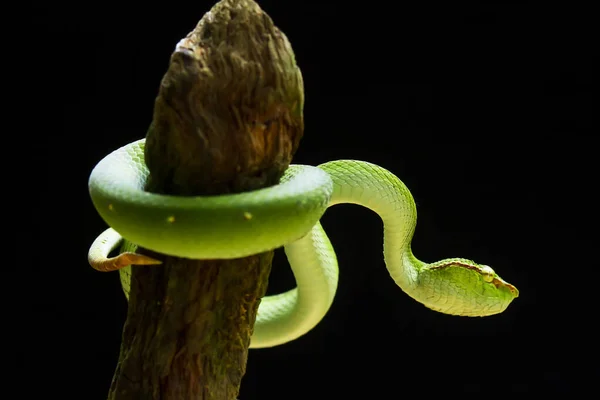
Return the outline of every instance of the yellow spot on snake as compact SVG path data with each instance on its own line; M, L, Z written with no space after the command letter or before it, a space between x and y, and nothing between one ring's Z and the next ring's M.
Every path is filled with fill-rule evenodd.
M112 211L114 210L114 208L113 204L109 204L108 207L109 210Z
M170 216L167 218L167 222L171 223L175 222L175 216Z
M251 213L247 212L243 212L245 213L243 215L246 220L249 220L253 218L251 217L253 217Z

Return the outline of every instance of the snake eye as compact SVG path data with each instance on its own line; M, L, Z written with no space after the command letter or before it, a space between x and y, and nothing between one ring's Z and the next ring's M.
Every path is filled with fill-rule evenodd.
M482 276L484 281L489 283L493 281L495 274L494 270L490 267L486 265L482 265L480 269L480 272Z

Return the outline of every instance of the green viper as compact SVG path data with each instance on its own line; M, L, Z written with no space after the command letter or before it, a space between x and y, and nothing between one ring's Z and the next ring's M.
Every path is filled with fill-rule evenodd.
M518 295L518 290L498 276L492 268L459 257L428 263L418 260L410 249L416 223L416 206L410 191L395 175L381 167L367 162L351 160L331 161L318 166L292 165L287 169L278 185L254 191L230 195L183 197L150 193L143 190L148 173L144 160L144 138L124 146L108 155L95 166L89 178L89 193L99 214L110 227L97 238L90 248L88 258L90 265L100 271L120 270L122 287L128 298L131 265L159 264L161 262L135 252L138 245L167 255L197 259L222 259L243 257L283 246L298 287L284 293L263 298L260 304L250 347L259 348L279 345L295 339L311 330L324 316L331 305L337 288L338 270L336 255L319 221L327 208L336 204L351 203L369 208L380 216L384 225L384 259L391 277L406 294L431 309L442 313L464 316L487 316L503 312ZM109 258L109 253L118 248L120 254Z

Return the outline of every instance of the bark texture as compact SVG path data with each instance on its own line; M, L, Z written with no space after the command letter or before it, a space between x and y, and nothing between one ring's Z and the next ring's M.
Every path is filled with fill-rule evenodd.
M303 134L303 81L288 40L253 0L222 0L206 13L192 32L178 43L162 80L155 103L153 119L146 136L145 159L151 174L145 189L152 192L178 195L206 195L243 192L276 184L291 161ZM124 329L120 356L108 397L112 399L232 400L237 397L245 369L249 343L260 299L266 292L273 251L235 260L190 260L167 256L140 249L144 253L164 261L160 267L133 267L128 315Z

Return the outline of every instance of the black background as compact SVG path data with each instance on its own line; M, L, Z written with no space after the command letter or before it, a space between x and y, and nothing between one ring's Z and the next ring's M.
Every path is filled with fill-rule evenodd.
M377 163L398 175L412 191L418 206L418 225L412 248L426 262L459 255L492 265L501 276L518 287L522 295L500 316L470 319L446 316L431 311L410 299L390 280L382 258L382 225L375 213L346 204L328 210L322 221L337 252L341 271L338 293L329 314L313 331L291 343L271 349L251 350L240 396L242 400L337 398L397 398L415 395L476 393L485 396L519 393L574 393L599 379L597 316L598 266L594 252L597 245L593 192L598 181L597 144L592 134L591 61L589 10L546 5L426 6L421 8L393 3L259 1L291 42L305 81L305 135L293 162L313 165L333 159L354 158ZM34 373L49 380L61 398L105 399L118 357L121 333L127 306L115 273L104 274L90 269L85 258L88 247L105 226L92 205L87 190L87 178L94 165L113 149L145 136L160 81L176 43L192 29L213 1L145 3L141 9L96 5L66 6L34 11L44 21L30 29L40 32L37 52L44 65L36 74L43 87L35 101L53 117L31 142L36 162L43 167L44 205L36 263L44 266L35 279L40 285L30 304L40 344ZM282 251L278 249L268 293L290 289L295 283Z

